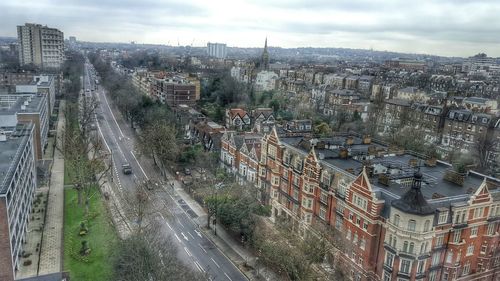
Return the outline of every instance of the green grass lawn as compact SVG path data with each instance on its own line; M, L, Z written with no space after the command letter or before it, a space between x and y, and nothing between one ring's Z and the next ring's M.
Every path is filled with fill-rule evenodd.
M88 229L88 234L83 237L79 236L80 224L84 219L84 207L77 206L77 194L75 190L70 188L65 188L64 234L64 270L70 272L71 280L79 281L86 280L92 281L107 280L111 280L111 265L109 260L112 250L113 245L118 238L101 196L98 192L91 198L90 205L90 219L87 225ZM79 251L83 240L87 241L91 251L89 255L84 257L87 261L80 259Z
M73 168L67 162L69 161L65 161L64 174L64 185L68 185L73 184Z

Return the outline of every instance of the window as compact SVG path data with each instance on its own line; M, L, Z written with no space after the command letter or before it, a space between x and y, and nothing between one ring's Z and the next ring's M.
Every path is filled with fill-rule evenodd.
M325 207L321 207L319 213L319 217L324 220L325 220L326 214L326 209Z
M403 246L403 247L402 251L404 252L408 252L408 241L404 241Z
M361 226L361 220L359 216L356 218L356 224L359 226Z
M307 209L312 209L312 199L308 198L303 198L302 201L302 206Z
M268 156L274 159L276 159L277 151L276 147L272 145L269 145L268 148Z
M384 277L383 281L391 281L391 274L387 272L384 271Z
M467 253L466 255L468 256L473 254L474 252L474 246L475 245L471 244L467 247Z
M362 238L360 242L360 247L363 251L365 249L366 245L366 239Z
M328 193L324 192L321 192L320 199L321 202L326 203L328 202Z
M386 266L391 267L393 266L394 255L392 253L388 252L386 252L386 256L385 263Z
M455 224L465 223L466 221L466 210L462 210L460 211L456 211L455 214Z
M443 245L444 238L444 234L441 234L436 236L436 240L435 247L439 247Z
M496 224L497 223L493 222L489 224L488 223L487 234L488 235L494 235L496 231Z
M345 196L346 191L347 187L347 183L343 179L339 181L338 187L338 191L339 195L344 196Z
M408 223L408 230L411 231L415 231L416 225L416 221L414 220L409 220Z
M366 199L361 197L356 194L353 194L353 196L352 203L359 208L366 211L367 209L367 201Z
M432 266L435 266L439 264L441 259L441 253L439 252L437 252L432 255L432 263L431 261Z
M409 248L408 252L413 254L414 252L414 244L412 241L409 246Z
M462 276L468 275L470 271L470 261L467 261L464 265L462 273Z
M417 266L417 273L423 273L424 271L425 264L425 260L419 260Z
M471 232L470 236L472 237L476 237L478 232L478 226L475 226L471 228Z
M455 230L453 236L453 243L460 243L461 239L461 230Z
M340 216L336 216L335 227L337 230L341 230L342 228L342 218Z
M448 252L446 258L446 263L452 263L453 257L453 252Z
M429 273L429 277L428 281L436 281L436 279L437 271L432 271Z
M473 210L473 219L474 219L478 218L483 217L484 213L484 207L478 207Z
M430 223L429 219L428 221L427 219L424 224L424 232L425 232L429 231Z
M273 184L275 185L279 185L279 177L275 176L273 176L272 179Z
M395 216L394 214L394 225L399 226L400 217L397 213Z
M401 273L409 274L411 269L411 261L406 259L402 259L401 261L400 272Z
M347 241L348 240L351 240L351 231L349 228L346 236Z
M357 244L358 240L358 234L356 233L354 233L353 240L353 244Z
M349 213L349 220L352 221L353 221L354 217L353 213Z
M448 281L449 279L449 274L446 272L444 272L443 277L443 281Z
M487 244L483 244L481 247L481 254L486 254L487 250Z
M368 229L368 223L367 222L363 222L363 229L366 230Z

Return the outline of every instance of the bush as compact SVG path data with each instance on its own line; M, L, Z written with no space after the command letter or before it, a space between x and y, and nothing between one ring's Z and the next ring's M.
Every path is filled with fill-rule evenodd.
M27 260L23 262L23 266L28 266L32 264L32 261L31 260Z

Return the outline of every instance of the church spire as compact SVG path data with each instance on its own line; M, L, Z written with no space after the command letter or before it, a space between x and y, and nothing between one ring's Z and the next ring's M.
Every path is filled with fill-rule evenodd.
M269 56L267 44L267 38L266 36L264 49L263 51L261 61L261 68L265 70L268 70L269 68Z

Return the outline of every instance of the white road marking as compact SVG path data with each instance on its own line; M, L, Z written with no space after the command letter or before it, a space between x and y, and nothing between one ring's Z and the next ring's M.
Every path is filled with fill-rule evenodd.
M194 239L195 239L193 235L189 232L188 231L188 235L189 235Z
M169 223L165 221L166 225L168 226L170 230L173 230Z
M189 241L188 237L182 232L181 233L181 234L186 241Z
M176 233L174 233L174 235L179 242L182 242L179 237L178 237Z
M160 213L160 217L164 220L165 220L164 216L161 214Z
M184 225L179 221L181 220L178 220L179 226L180 224L182 228L183 227L184 229Z
M206 253L207 253L207 252L201 244L198 244L201 249Z
M211 259L215 264L218 268L220 268L219 264L212 258ZM226 274L226 276L227 276L227 275ZM228 278L229 278L229 277L228 276Z
M227 275L228 274L224 272L224 275L231 281L233 280Z
M200 272L205 272L205 271L197 261L194 261L195 264Z
M106 94L104 92L104 95L103 95L106 102L106 104L111 114L116 125L117 126L120 133L123 138L124 136L124 135L120 127L117 122L115 117L111 109L107 100Z
M192 255L186 247L184 247L184 251L186 252L189 257L192 257Z
M150 179L149 178L146 174L143 168L137 159L134 153L133 152L132 150L131 152L130 152L133 157L137 163L142 172L146 178L146 179Z
M100 134L109 152L111 153L111 150L108 144L105 139L102 131L98 121L96 123Z
M199 237L202 238L202 237L201 233L197 230L194 230Z

